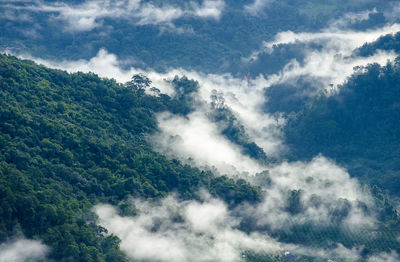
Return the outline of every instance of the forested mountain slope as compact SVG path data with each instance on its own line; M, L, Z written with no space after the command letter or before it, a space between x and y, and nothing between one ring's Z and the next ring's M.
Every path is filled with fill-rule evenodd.
M200 262L209 261L238 262L243 261L284 262L387 262L400 261L400 161L400 3L396 0L298 0L0 0L0 261L83 261Z
M262 207L262 198L275 190L268 171L257 175L252 181L263 188L251 186L243 179L234 180L223 176L215 177L210 171L202 171L156 153L149 145L149 135L157 130L155 113L166 110L185 116L192 110L193 98L190 94L198 88L197 83L184 77L171 80L177 95L172 97L162 94L150 96L143 90L150 87L150 80L142 75L135 75L131 81L123 85L117 84L114 80L102 79L95 75L79 73L71 74L58 70L52 70L12 56L0 55L1 114L0 211L1 242L21 233L30 239L39 239L52 248L49 258L79 261L123 261L127 259L119 248L120 241L115 235L105 234L106 229L100 226L92 208L98 203L108 203L117 207L119 215L133 218L138 215L128 198L144 199L150 204L175 192L180 200L199 199L197 192L203 188L226 203L243 220L236 228L248 234L256 232L266 238L271 235L283 244L294 244L312 248L330 248L338 244L350 249L361 246L365 257L376 252L399 250L398 241L400 218L387 196L377 186L368 189L375 202L367 204L360 202L354 203L346 199L334 199L328 211L333 220L326 224L298 223L297 218L310 207L300 199L312 189L281 191L285 200L283 206L271 211L290 215L290 223L282 221L282 228L278 229L260 226L254 220L253 213L245 214L245 202ZM331 133L340 134L334 141L348 144L341 150L359 146L366 155L360 155L356 160L368 162L368 157L381 146L385 147L390 141L395 149L396 137L388 136L387 132L396 130L395 124L398 118L390 112L397 108L394 97L398 68L398 63L382 68L374 65L356 75L334 96L321 96L288 123L286 133L295 156L312 156L321 152L334 158L340 150L330 146ZM375 144L368 140L372 148L366 150L361 143L355 143L344 128L339 129L342 118L353 121L351 133L362 138L370 134L382 135L369 123L377 121L385 135L381 144ZM376 216L376 225L371 228L352 229L341 224L356 206L364 211L366 216ZM257 157L243 138L240 130L245 128L231 123L222 134L245 149L243 153ZM276 253L244 251L247 261L281 261L282 256ZM227 107L209 116L214 121L224 121L234 117ZM331 105L336 105L335 112L342 114L336 118L338 129L331 129L329 109ZM383 108L367 118L362 110L376 102ZM339 108L348 108L357 105L351 112L359 116L354 120ZM302 257L308 261L319 261L318 254L306 253ZM327 129L318 130L319 124L314 124L306 116L311 114ZM321 205L320 199L316 194L312 200L313 205ZM384 87L386 92L380 96L376 86ZM363 126L366 134L358 135L358 126ZM374 93L377 100L367 99L370 92ZM307 150L301 151L303 145L295 144L303 140ZM366 105L357 102L360 94ZM346 157L336 158L346 164ZM313 183L310 176L306 183ZM354 87L362 91L354 93ZM167 218L178 221L182 218Z
M176 192L181 199L197 198L196 192L202 188L234 205L246 201L259 201L260 192L243 180L235 181L226 177L216 177L210 172L202 171L183 164L176 160L170 160L151 149L145 136L157 129L153 110L171 110L184 113L185 105L165 95L159 97L146 95L142 88L146 78L139 76L127 85L117 84L114 80L102 79L93 74L69 74L63 71L48 69L28 61L22 61L12 56L0 55L0 242L21 231L28 238L39 238L52 248L51 257L57 260L69 258L78 261L123 261L125 256L118 249L119 241L116 237L103 235L104 229L95 224L96 219L90 208L98 202L120 205L121 214L132 212L123 203L130 196L152 200L164 196L170 192ZM182 79L181 87L189 84L193 86L195 82Z
M400 60L398 59L384 67L374 64L361 68L343 85L339 87L337 92L331 95L322 94L305 105L298 114L293 114L285 128L286 140L296 158L307 159L320 153L333 159L347 167L352 175L357 177L364 183L376 184L388 190L395 196L400 192L400 167L399 163L400 147Z

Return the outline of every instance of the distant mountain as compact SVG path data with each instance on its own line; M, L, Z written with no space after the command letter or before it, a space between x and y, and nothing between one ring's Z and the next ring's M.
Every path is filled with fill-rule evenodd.
M11 50L16 53L28 53L34 56L50 59L88 59L96 55L100 48L104 48L125 61L126 65L159 70L180 67L206 72L232 72L242 75L250 71L256 74L265 70L272 62L265 59L251 66L241 60L250 56L253 51L259 49L264 41L269 41L278 32L290 30L295 32L304 31L313 32L325 27L334 20L346 13L370 10L378 6L378 12L389 9L393 1L347 1L343 0L327 1L306 0L300 1L242 0L150 1L117 1L95 1L91 0L67 1L1 1L0 6L0 48ZM363 29L386 22L383 14L379 13L384 22L373 16L369 20L353 25Z

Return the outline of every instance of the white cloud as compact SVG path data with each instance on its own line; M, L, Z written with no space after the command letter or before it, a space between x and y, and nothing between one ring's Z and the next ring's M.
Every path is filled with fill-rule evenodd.
M293 224L300 224L311 222L316 226L321 225L329 225L333 223L335 217L331 211L336 209L340 210L346 206L340 206L347 202L346 207L343 211L344 216L340 223L346 227L374 227L375 219L373 212L369 215L365 214L358 205L361 201L372 210L374 209L374 203L372 198L368 192L364 192L356 179L350 177L346 171L325 158L320 156L313 159L310 163L296 162L291 163L285 162L267 169L267 174L265 179L269 180L269 185L265 186L265 199L260 205L254 206L248 206L249 210L243 209L240 212L244 214L250 214L257 222L260 226L267 225L272 228L277 229L289 228ZM288 193L293 190L300 191L299 203L301 207L295 214L291 213L287 210L288 206Z
M162 8L158 8L152 4L145 4L140 10L138 17L141 19L136 23L139 25L144 25L151 24L155 25L160 24L168 24L177 19L183 16L184 12L183 10L171 6L167 6Z
M263 76L260 76L247 82L239 78L232 77L230 74L219 75L211 74L206 75L193 72L184 72L188 77L199 81L200 87L200 96L203 101L211 102L210 97L213 90L216 90L224 95L225 103L235 114L246 129L247 133L254 142L262 148L268 156L279 156L286 148L282 143L280 129L284 124L285 120L277 116L273 116L263 112L262 108L265 102L264 89L268 87L269 83L265 80Z
M225 7L225 2L222 0L204 0L201 6L197 5L199 4L192 3L195 16L207 18L210 18L219 19L223 10Z
M367 42L371 42L383 35L394 33L400 31L400 24L394 24L392 25L388 25L382 28L374 29L375 30L359 31L345 30L334 28L336 27L330 27L320 32L312 33L295 33L290 31L278 33L275 37L274 41L264 43L264 46L268 49L275 45L284 44L291 44L297 42L317 42L326 44L328 48L333 48L338 50L345 49L353 49L362 45ZM340 42L344 42L341 45Z
M57 61L46 60L34 57L27 54L20 54L19 57L33 60L40 64L47 66L47 67L65 70L71 73L78 72L92 72L97 74L101 77L112 78L121 83L124 83L131 80L132 75L143 73L147 75L152 80L154 85L161 90L162 93L168 94L172 95L173 91L169 83L164 80L167 76L151 71L146 71L134 68L122 69L124 62L119 60L116 55L108 53L105 49L100 49L96 56L87 61L83 59L74 61L67 60Z
M151 203L136 199L131 201L138 211L138 215L131 217L122 217L115 208L109 205L97 205L94 210L98 217L98 224L108 229L109 233L117 235L121 240L121 250L133 259L156 261L224 261L229 262L242 261L244 252L248 251L261 254L270 254L281 257L287 251L297 255L305 255L313 257L343 261L352 261L360 259L361 248L355 248L349 249L340 244L335 245L330 249L321 249L280 242L271 237L264 231L259 232L255 231L248 233L241 231L238 227L243 218L236 210L230 210L224 202L214 198L203 192L200 196L201 200L182 201L173 196L169 196L158 203ZM388 254L380 254L376 257L386 257ZM385 260L369 260L381 262ZM389 255L393 257L394 253Z
M368 257L367 262L395 262L400 261L400 257L398 253L394 251L389 252L391 253L381 253Z
M43 244L39 241L34 240L30 240L22 238L17 239L0 244L0 262L30 262L41 261L45 260L50 250L47 246Z
M165 113L158 115L157 120L161 132L152 137L155 149L160 151L166 155L179 156L184 160L187 158L192 158L198 166L214 166L223 173L232 174L236 172L249 172L254 173L262 170L262 167L255 161L241 154L240 148L222 136L220 131L216 124L212 123L202 112L196 112L189 115L185 118L180 116L175 116L169 113Z
M385 18L389 20L390 21L399 21L400 15L400 3L397 1L393 1L395 2L390 3L388 8L385 11L384 9L384 14Z
M263 168L247 157L242 155L239 148L221 135L221 130L206 117L209 109L210 97L213 89L222 93L226 104L236 116L245 129L251 140L261 147L268 156L278 157L287 149L282 141L281 128L285 125L285 120L279 116L266 114L263 110L264 104L269 102L265 101L264 90L274 84L294 81L301 77L308 77L313 80L313 84L320 88L331 89L331 83L335 86L344 82L354 71L355 66L364 65L375 62L382 64L395 57L395 53L379 51L371 57L357 57L351 56L353 50L366 42L370 42L385 34L395 32L400 29L398 24L364 32L356 32L329 28L323 31L315 33L303 33L283 32L277 35L274 41L265 43L265 49L271 49L275 44L310 43L317 43L324 46L319 50L307 50L303 65L294 60L284 67L278 74L270 75L266 79L261 76L247 82L227 74L220 75L199 73L182 69L171 69L166 73L138 70L134 68L123 70L121 61L114 55L109 53L105 50L100 50L96 57L88 60L54 62L35 60L46 65L72 71L94 72L104 77L111 77L123 82L128 81L133 74L142 73L148 75L162 92L174 95L171 86L165 79L172 79L176 75L184 75L199 82L200 88L197 98L199 102L194 108L195 112L186 119L179 116L167 115L158 116L161 131L155 139L157 146L157 150L176 154L183 159L192 158L198 166L208 165L218 167L224 172L232 169L226 167L234 166L238 171L256 172ZM171 140L171 137L180 137L180 139ZM172 128L177 124L182 128ZM211 157L212 151L217 157ZM199 132L198 124L203 132Z
M133 68L126 70L121 69L121 63L116 56L102 49L96 56L89 60L67 61L51 61L34 58L26 55L21 57L32 59L39 63L53 68L57 68L73 72L93 72L103 77L113 78L121 82L129 81L133 74L141 73L146 74L161 91L173 96L173 90L168 80L173 79L175 75L181 76L185 75L190 79L194 79L199 82L200 88L197 99L200 103L195 108L195 113L184 119L180 116L166 115L159 115L160 127L162 132L154 139L160 147L155 149L165 152L173 152L185 160L192 156L199 166L209 165L218 167L224 172L228 170L232 171L232 165L237 171L260 172L260 166L254 161L240 154L240 149L226 139L220 134L221 130L206 117L208 110L208 105L211 101L210 96L213 89L223 93L225 98L225 104L230 107L240 121L244 125L249 136L254 141L262 148L268 156L278 156L286 149L282 142L280 130L284 123L284 119L264 113L262 108L265 101L263 93L268 83L262 76L248 82L241 79L235 78L228 74L223 75L205 74L179 69L171 70L164 74L151 71L140 70ZM202 148L209 153L218 148L221 154L219 158L206 154L198 149ZM201 123L203 133L198 137L189 134L199 134L198 130ZM171 140L170 136L179 136L184 140ZM182 126L182 128L170 128L170 124ZM175 150L171 150L171 145L176 145ZM196 141L198 146L193 146ZM208 144L207 141L214 141Z
M212 89L222 93L226 104L236 116L245 129L251 140L261 147L268 156L278 157L287 149L282 141L281 129L285 123L285 119L279 116L266 114L263 110L264 104L269 102L265 100L264 90L272 85L287 82L295 81L301 77L307 77L313 80L313 84L320 88L331 89L331 84L336 85L343 83L354 71L353 67L374 62L385 64L387 60L395 57L395 53L379 51L371 57L357 57L351 56L353 50L366 42L370 42L382 35L400 30L400 24L393 25L365 32L358 32L340 29L332 27L316 33L303 33L283 32L278 34L273 41L265 43L265 51L271 50L274 45L281 44L292 44L298 42L306 44L319 44L323 46L320 50L307 49L303 65L293 60L277 74L269 75L266 79L262 76L247 82L227 74L218 75L214 74L206 74L180 69L172 69L165 73L160 73L132 68L125 70L121 69L123 64L116 56L103 49L96 56L89 60L69 61L45 61L38 59L33 59L48 66L65 69L71 72L81 71L86 72L94 72L103 77L112 77L121 82L129 81L133 74L142 73L146 74L163 93L174 95L170 84L163 79L172 79L176 75L184 75L199 82L200 88L197 99L199 103L194 108L195 112L186 119L179 116L167 115L159 115L161 133L155 139L158 145L157 150L174 153L183 159L193 158L196 164L202 166L206 164L218 167L226 172L228 166L234 166L237 170L246 171L253 173L262 169L249 158L240 154L240 149L221 135L221 130L206 117ZM349 15L348 20L361 19L366 15ZM219 157L210 157L209 153L217 149ZM202 129L201 135L191 136L187 134L199 134L197 125L201 125ZM130 8L136 8L141 3L133 1ZM182 128L172 128L170 124L182 126ZM171 140L171 137L179 137L180 139Z
M168 197L157 206L144 202L136 200L135 205L141 210L140 214L134 217L121 217L114 208L108 205L97 205L95 211L99 218L99 224L105 227L112 233L117 235L121 240L121 249L132 259L159 261L219 261L224 262L241 261L242 251L249 250L260 252L274 252L282 250L281 244L266 236L256 233L247 234L237 229L237 219L231 216L226 206L222 201L206 197L203 202L191 201L181 202L172 197Z
M241 172L249 172L253 174L264 169L258 163L246 156L242 155L240 148L221 135L222 128L211 122L207 115L209 111L210 98L212 91L216 90L224 95L225 105L229 107L244 127L251 140L261 147L268 156L278 157L286 149L282 142L280 129L284 124L284 119L264 113L262 108L265 101L263 93L267 83L263 77L258 78L248 82L235 78L228 74L224 75L204 74L184 70L171 72L169 78L173 75L184 75L199 82L200 90L196 97L198 102L194 108L194 112L185 118L168 114L163 114L158 116L160 132L154 139L157 143L155 148L165 153L169 152L177 155L184 159L191 157L198 166L210 165L215 167L224 173L230 173L234 170Z
M275 0L254 0L254 2L252 4L248 5L245 6L245 10L251 14L252 15L257 15L261 13L267 7L272 4Z
M318 44L323 47L319 50L306 47L304 62L300 63L295 59L288 63L279 73L268 76L267 80L270 85L293 81L294 82L300 77L308 77L314 80L314 84L329 90L331 83L335 86L344 82L354 71L354 66L364 66L370 63L378 63L382 65L395 58L396 54L392 51L382 51L378 50L373 56L365 57L358 57L353 55L353 50L361 46L365 43L374 41L383 35L392 34L400 30L400 24L394 24L377 29L365 31L356 31L339 29L335 27L331 27L316 33L295 33L290 31L278 33L273 41L264 43L264 49L261 51L254 52L249 61L256 59L261 52L273 52L273 46L283 44L288 45L298 43L302 43L306 45L313 44Z
M145 2L141 0L87 0L82 3L74 5L64 2L46 3L39 1L29 1L27 5L19 5L12 1L5 1L3 6L10 9L25 10L36 12L43 12L52 14L55 19L66 22L68 30L75 31L89 31L94 29L103 25L103 20L107 18L128 20L137 25L160 25L177 31L182 33L182 28L176 28L173 23L176 20L185 16L197 18L206 18L219 19L220 16L225 6L224 0L204 0L201 5L190 2L188 6L192 8L188 8L172 5L165 5L157 6L149 2Z
M250 250L278 254L285 250L294 250L301 253L329 257L358 258L360 251L356 249L346 249L342 245L330 250L319 250L279 243L263 232L245 233L237 229L241 219L251 217L260 227L267 226L273 229L281 230L293 224L312 222L316 225L329 225L335 218L332 209L344 214L338 223L346 227L361 227L373 228L376 223L374 213L366 214L359 205L360 201L373 210L374 204L371 196L362 190L360 184L344 170L322 156L318 156L309 163L298 162L292 163L285 162L272 166L262 166L240 152L240 148L221 135L221 128L207 117L212 89L224 94L225 102L244 126L251 139L263 148L267 155L278 156L285 150L281 137L280 128L286 123L283 118L263 113L262 107L265 102L264 89L275 83L286 82L296 77L307 76L318 79L323 85L340 84L353 72L353 66L375 62L384 64L388 58L394 58L394 52L378 52L373 56L365 58L350 56L355 48L376 39L381 35L398 31L400 26L395 24L371 31L357 32L332 27L317 33L303 33L283 32L277 35L274 41L264 44L268 52L275 44L312 43L324 44L322 50L309 50L303 65L294 60L278 74L269 76L266 80L263 76L247 81L227 75L206 74L180 69L172 69L165 74L132 68L124 70L117 57L103 49L91 60L67 61L47 61L33 58L38 62L48 66L75 72L79 71L96 73L103 77L114 78L121 82L129 81L131 76L138 73L145 73L163 93L174 95L171 84L163 79L172 79L176 75L184 75L199 82L200 88L194 107L194 112L185 117L164 113L157 116L160 132L153 137L157 150L185 158L192 157L198 166L214 166L224 173L247 172L251 174L264 170L268 181L263 186L265 197L261 203L254 205L244 205L231 211L222 201L204 195L202 201L179 201L170 195L157 206L138 200L134 204L142 211L135 217L121 217L113 207L106 205L99 205L95 208L100 224L122 239L121 248L130 258L164 261L240 261L243 250ZM84 30L89 30L100 25L102 18L123 15L127 12L139 10L135 17L143 24L168 23L184 15L186 11L170 6L162 10L151 4L143 4L139 1L88 1L76 8L63 4L52 4L47 11L59 13L60 17ZM27 246L30 253L40 258L47 254L47 248L39 242L24 239L0 245L0 258L26 254L18 251L21 245ZM195 16L219 18L218 9L224 6L223 1L204 1L202 5L191 5ZM288 211L288 193L298 189L300 209L294 214ZM398 253L383 253L370 257L368 261L398 261ZM362 15L347 19L363 19ZM260 5L261 1L253 2Z
M368 20L370 15L372 14L376 14L377 12L376 8L373 8L375 9L358 12L352 12L344 14L343 16L332 23L331 27L334 28L347 28L348 26L361 21Z
M343 82L345 76L351 74L353 66L369 62L384 63L391 53L378 53L368 58L348 57L353 49L386 33L398 30L399 26L395 24L378 30L363 32L355 32L343 30L328 30L317 33L299 33L285 32L277 35L275 41L266 44L267 49L278 43L290 44L298 41L304 43L320 43L324 45L322 50L308 52L304 65L294 62L279 74L265 78L261 76L248 81L233 77L229 74L220 75L199 73L182 69L172 69L166 73L133 69L121 70L123 63L114 55L102 49L93 59L74 61L47 61L33 59L48 66L65 69L71 72L81 71L86 72L92 71L104 77L112 77L121 82L127 82L134 73L146 73L163 92L174 95L169 81L176 75L184 75L199 82L200 88L195 99L194 112L185 117L165 113L158 115L160 133L153 137L158 145L155 149L185 158L192 157L198 166L208 165L217 167L221 172L233 173L237 171L253 174L265 169L268 182L263 185L265 196L261 204L253 205L245 205L230 211L222 201L205 197L202 201L193 201L181 202L172 197L163 200L160 206L154 206L141 201L136 201L136 205L142 211L137 217L122 217L110 206L97 205L96 212L100 218L99 223L121 238L121 249L133 258L161 261L239 261L241 252L248 249L263 252L281 252L287 249L306 254L316 254L322 257L359 257L359 249L347 249L341 246L331 250L317 250L298 246L282 244L264 234L255 232L249 235L239 230L237 226L241 219L251 217L260 227L267 226L273 229L282 230L291 225L311 222L317 225L328 225L335 222L345 227L355 228L360 227L373 228L376 222L374 213L366 214L358 204L362 202L373 211L374 205L372 198L368 192L364 192L357 180L351 178L347 172L322 156L317 157L309 163L296 162L292 163L285 162L272 166L261 166L249 158L241 154L240 149L221 135L220 127L207 117L212 89L223 93L226 104L245 127L250 137L270 155L278 156L285 149L281 139L280 129L284 124L284 119L263 113L261 106L265 103L264 89L275 83L304 75L317 78L325 84ZM298 190L300 209L293 214L288 209L288 195L291 190ZM396 254L380 254L377 258L395 257ZM332 210L342 214L338 221Z

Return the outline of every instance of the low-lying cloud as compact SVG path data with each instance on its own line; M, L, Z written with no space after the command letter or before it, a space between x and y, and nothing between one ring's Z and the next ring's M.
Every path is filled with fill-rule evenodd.
M377 223L372 196L361 188L357 180L351 178L345 170L322 156L318 156L308 163L300 162L284 162L274 165L260 164L242 154L239 147L221 134L221 128L208 117L212 93L216 91L224 97L224 102L243 125L251 140L256 142L268 156L278 157L286 150L280 130L285 123L285 119L279 115L264 114L262 107L266 101L264 95L265 88L277 83L290 81L302 75L317 79L323 88L332 84L341 84L353 71L354 66L375 62L383 64L394 57L395 53L379 51L371 57L352 57L352 51L366 42L370 42L382 35L400 30L399 25L395 24L387 27L364 32L330 28L317 33L302 33L284 32L277 35L274 41L265 43L263 52L271 51L274 45L298 43L319 43L323 48L316 50L307 50L304 64L294 60L278 74L248 80L234 77L230 74L216 75L178 69L172 69L166 73L140 70L134 68L122 69L123 62L103 49L93 59L74 61L47 61L33 59L45 65L70 71L94 72L103 77L114 78L121 82L129 81L131 76L138 73L145 73L162 92L174 96L174 90L170 81L175 75L186 76L199 82L199 89L195 96L193 112L185 116L165 112L158 115L159 133L152 137L157 150L185 159L192 158L191 163L200 166L213 166L223 173L248 172L251 176L246 178L263 189L265 198L258 204L246 204L230 210L223 201L204 195L201 201L181 201L171 195L157 204L134 200L135 206L141 211L135 217L122 217L113 206L99 205L95 208L100 224L122 239L121 248L132 259L158 261L240 261L245 251L250 251L280 255L286 250L294 251L300 254L311 255L327 258L337 257L359 259L361 248L348 249L340 245L328 250L323 250L281 243L269 236L268 231L289 229L293 225L313 224L323 226L332 224L344 229L361 227L373 230ZM382 253L368 257L369 261L397 261L398 253ZM248 219L256 223L252 232L246 233L240 230L240 222ZM192 6L192 10L200 10L208 5ZM210 4L208 12L215 6Z
M267 84L265 79L261 77L248 82L235 78L228 74L224 75L206 75L193 72L182 72L190 78L198 80L200 88L196 97L198 102L195 106L194 112L185 117L166 113L159 114L157 118L159 123L160 132L152 138L158 150L175 154L184 159L189 158L194 160L193 164L201 167L206 165L215 167L223 173L234 174L233 170L240 172L249 172L253 174L262 170L263 166L242 153L240 147L232 142L222 135L222 128L212 121L208 116L210 109L212 91L217 91L224 99L224 103L234 114L240 123L245 127L245 131L251 141L253 141L264 150L268 157L279 157L286 149L282 141L281 128L284 124L284 119L263 112L262 107L265 101L263 91Z
M362 57L354 56L353 51L357 48L368 42L373 42L383 35L397 33L400 29L400 24L388 25L378 29L363 31L355 31L338 27L355 20L363 19L369 12L361 14L351 14L336 22L330 27L320 32L312 33L297 33L289 31L280 33L276 35L274 40L263 44L263 49L254 53L248 61L250 62L258 59L259 53L270 53L274 51L274 46L280 45L303 44L305 45L303 61L298 61L294 59L285 66L279 73L267 76L268 85L287 83L295 84L297 79L301 78L309 78L311 83L318 86L323 89L330 89L330 87L342 84L354 71L354 67L359 66L365 66L371 63L376 63L383 65L397 56L393 51L383 51L377 50L374 55L367 57ZM321 46L320 50L309 46L316 45Z
M253 3L250 4L245 6L245 10L252 15L258 15L264 11L264 9L274 2L276 0L254 0Z
M108 205L97 205L95 211L99 218L99 224L105 227L111 232L121 238L121 248L130 258L153 261L225 261L241 261L243 251L250 250L261 252L275 252L281 249L280 245L275 241L267 236L263 236L257 233L247 234L237 229L238 222L236 218L232 217L225 203L219 200L206 197L203 202L191 201L180 202L175 197L167 197L158 205L152 205L146 202L136 200L134 205L140 209L140 214L134 217L123 217L119 215L116 209Z
M50 249L39 241L35 240L31 240L24 238L19 238L17 239L11 240L7 242L0 244L0 262L29 262L44 261L49 253Z
M395 24L364 32L359 32L331 27L318 33L304 33L284 32L277 34L274 41L264 43L263 52L273 52L273 46L281 44L289 45L294 43L315 44L322 46L319 50L310 48L305 51L306 55L303 62L293 60L288 64L277 74L262 76L248 80L234 77L229 74L207 74L181 69L172 69L165 73L160 73L150 70L141 70L133 68L123 69L124 62L102 48L96 56L89 60L69 61L44 61L39 59L35 60L48 66L67 70L71 72L79 71L96 73L103 77L114 78L121 82L129 81L132 75L139 73L144 73L152 80L154 85L164 93L174 96L174 92L169 80L173 79L175 75L181 76L185 75L190 79L198 80L200 88L196 96L196 100L201 102L194 106L194 112L186 117L169 114L162 114L158 116L160 131L153 139L159 151L172 153L183 159L191 158L194 164L201 167L205 165L219 167L221 172L226 173L233 167L240 172L249 172L254 173L260 171L261 167L248 157L241 154L239 147L221 135L221 129L206 116L209 112L212 92L216 91L224 97L224 102L244 127L249 139L262 148L268 157L280 157L287 149L283 142L281 130L285 123L285 119L278 114L273 115L265 113L263 109L268 102L265 97L265 89L273 85L283 83L296 84L297 79L302 78L307 79L320 90L334 90L336 86L342 84L354 71L354 67L375 63L384 64L396 56L394 52L377 51L374 55L367 57L353 56L353 50L366 42L370 42L385 34L392 33L400 30L400 25ZM365 14L359 16L352 14L348 20L363 19ZM208 156L215 151L221 153L214 157ZM198 132L200 126L203 132ZM206 141L215 141L207 144Z
M194 113L185 118L179 116L162 114L158 116L160 127L160 132L154 139L158 151L165 152L172 152L182 159L191 158L199 166L206 165L220 167L222 173L227 171L226 167L233 165L239 172L247 171L253 173L258 172L261 168L247 157L240 154L240 149L221 135L221 130L207 116L213 90L223 95L225 104L233 113L244 127L249 138L262 148L268 157L278 157L288 150L283 143L281 130L285 123L285 119L278 114L272 115L265 113L263 109L268 102L264 96L265 89L275 84L286 83L296 84L296 80L303 77L309 78L312 84L316 86L318 90L332 90L354 72L354 67L375 63L384 64L396 56L394 52L377 51L373 56L365 57L353 57L352 51L366 42L370 42L382 35L400 30L400 25L395 24L363 33L330 28L318 33L303 33L283 32L277 35L274 41L265 43L264 53L272 49L274 45L300 42L305 44L314 43L322 45L322 49L312 50L306 50L306 56L302 64L294 59L277 74L262 76L249 80L240 79L228 74L207 74L181 69L172 69L165 73L160 73L150 70L146 71L133 68L122 69L124 63L115 56L102 48L96 56L89 60L69 61L44 61L39 59L35 60L48 66L67 70L71 72L81 71L86 72L94 72L103 77L114 78L121 82L129 81L132 75L139 73L145 73L162 92L173 96L174 92L169 80L173 79L175 75L181 76L185 75L190 79L198 80L200 88L196 98L200 103L194 107ZM203 152L213 152L216 146L219 150L224 149L223 157L211 157ZM203 131L199 137L196 125L203 126ZM209 140L216 143L204 143ZM192 146L197 142L200 146Z
M196 165L201 167L211 165L226 174L235 174L235 172L249 172L253 173L262 171L262 167L254 160L249 157L243 155L239 147L222 136L221 131L216 124L211 122L205 115L199 112L195 112L186 117L176 116L169 113L165 113L159 114L157 118L159 127L161 131L152 137L154 148L156 148L166 155L183 157L183 161L187 158L194 159Z
M167 4L160 5L156 5L150 2L139 0L87 0L79 4L71 4L65 1L60 1L52 3L47 3L36 0L31 0L23 3L12 1L3 1L0 6L10 9L24 11L48 13L50 18L55 20L62 21L66 24L66 29L72 31L89 31L102 26L105 19L120 19L127 20L138 26L143 25L157 25L173 29L177 29L173 23L176 20L185 17L212 19L219 20L226 3L222 0L204 0L200 5L194 2L190 2L184 6L179 6Z
M241 222L251 216L257 217L260 213L253 210L247 209L242 206L232 210L222 201L211 197L206 192L200 192L201 200L183 201L174 196L170 196L157 203L152 203L137 199L131 200L131 204L137 209L137 216L121 216L117 209L109 205L97 205L94 210L98 217L98 224L108 229L109 233L117 235L121 240L121 250L131 258L147 261L223 261L229 262L245 260L248 253L268 254L278 257L283 257L286 252L290 252L296 256L301 255L327 259L339 259L339 261L354 261L360 259L362 248L346 248L338 242L329 249L320 249L296 244L284 243L270 236L268 232L263 230L255 230L245 233L240 228ZM396 252L382 253L370 256L368 261L393 261L383 259L390 259L398 257ZM330 192L325 195L321 189L319 193L327 197L351 196L343 190L337 194ZM272 210L261 209L264 216L276 216L280 209L272 214L266 213ZM314 169L317 162L322 160L315 160L315 163L311 163L305 168ZM277 169L288 168L284 166ZM278 221L281 217L274 218ZM300 169L296 166L291 168ZM254 209L260 208L255 205Z
M280 116L270 115L263 112L263 104L265 103L264 88L268 87L268 83L262 76L248 81L233 77L229 74L220 75L199 73L182 69L171 70L166 73L160 73L132 68L125 70L121 69L122 65L116 56L103 49L95 57L89 60L69 61L50 61L24 56L23 57L32 59L40 63L53 68L63 69L72 72L94 72L103 77L113 78L121 82L129 81L132 75L140 73L146 74L153 81L153 85L164 93L174 96L174 92L169 80L173 79L177 75L182 76L184 75L199 82L200 88L196 98L200 103L194 108L195 112L185 119L176 115L160 114L158 118L161 132L154 138L157 145L156 149L165 152L173 152L183 159L192 158L198 166L204 166L206 161L209 166L221 167L221 173L231 169L232 165L239 171L250 171L255 172L260 171L259 165L253 160L238 153L239 148L222 136L221 131L207 116L213 90L216 90L224 96L225 105L229 107L246 129L249 138L262 148L268 156L276 157L286 150L282 142L281 129L285 121ZM193 150L197 147L187 146L197 141L202 148L207 147L207 152L212 152L215 146L221 150L221 158L207 156L202 150ZM203 128L203 134L190 142L177 139L171 140L171 137L192 139L194 134L199 134L198 130L200 123ZM204 143L209 139L213 138L216 143ZM171 150L172 144L176 147Z
M265 191L265 199L260 205L248 207L244 214L250 214L259 226L267 226L273 229L279 229L290 228L290 225L303 224L311 222L317 226L329 225L338 223L346 227L365 227L373 228L376 221L373 210L374 206L373 199L368 192L363 191L360 185L356 179L350 177L347 171L322 156L318 156L309 163L297 162L287 162L268 168L261 177L261 182ZM366 213L362 210L363 206L369 207L372 213Z
M399 254L394 251L391 252L381 253L374 255L370 256L367 260L367 262L395 262L400 261L400 257Z

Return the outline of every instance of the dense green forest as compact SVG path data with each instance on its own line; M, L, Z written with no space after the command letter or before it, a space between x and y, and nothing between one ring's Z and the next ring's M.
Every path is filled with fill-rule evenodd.
M300 0L17 0L0 0L0 255L13 240L25 239L49 247L44 261L155 261L126 250L144 246L145 252L160 252L176 239L184 253L194 250L211 256L196 257L195 261L219 261L215 252L235 251L226 256L226 261L271 262L392 262L400 260L400 34L400 4L398 0ZM132 241L104 222L96 208L104 204L115 210L117 219L139 223L145 234L126 228L134 237ZM151 217L170 199L176 201L173 212ZM20 57L28 58L67 71L51 69ZM189 215L209 230L197 230ZM191 205L196 206L201 212L187 209ZM155 243L159 236L165 244ZM142 226L140 219L150 221ZM127 83L117 82L130 77Z
M41 239L53 249L50 257L57 260L69 258L78 261L123 261L128 259L119 249L119 239L113 235L105 234L106 229L96 224L96 217L90 209L97 203L108 203L118 206L121 215L136 215L128 201L131 196L146 199L151 202L176 192L181 199L198 199L197 191L203 187L213 195L222 199L233 208L244 202L256 203L262 199L262 190L241 179L235 180L223 176L215 177L210 171L202 171L156 153L148 144L148 135L157 130L154 113L165 110L184 115L191 111L191 94L198 89L198 83L185 77L176 77L171 82L177 94L174 98L164 95L148 96L144 90L151 87L151 82L145 75L135 75L130 82L123 85L108 79L102 79L94 74L75 73L71 74L58 70L51 70L27 60L20 60L12 56L0 55L1 112L0 213L0 236L2 242L21 230L30 239ZM289 231L257 227L249 220L244 219L239 228L245 232L261 231L271 235L282 242L325 248L335 243L341 243L348 248L363 246L365 255L378 251L400 250L396 240L399 234L400 218L386 194L375 186L371 190L376 202L376 210L380 223L374 231L345 229L338 224L320 226L292 224ZM250 149L243 129L217 94L213 92L214 96L212 107L214 111L210 116L215 122L228 121L227 129L223 131L228 138ZM350 88L363 79L369 81L383 72L395 78L396 66L381 68L371 65L366 73L355 75L342 90L342 101L346 93L351 95ZM245 251L247 261L285 261L281 255L261 254ZM288 196L288 210L295 213L301 209L298 196L301 192L292 191ZM339 220L346 215L346 202L336 211ZM265 155L253 148L251 156L265 161ZM335 97L322 97L315 101L314 108ZM289 139L293 137L294 122L290 122L287 130ZM312 255L298 257L309 261L320 261ZM307 114L304 108L299 118ZM296 126L295 131L300 132L301 128Z
M374 184L388 190L394 196L398 196L400 189L400 167L399 163L400 119L400 60L398 60L383 67L375 64L360 68L344 85L340 86L334 95L322 94L306 103L299 113L292 114L285 129L286 140L291 149L291 153L295 158L308 159L320 153L335 160L349 169L350 174L359 178L364 183Z
M77 261L124 261L124 255L118 250L119 240L114 236L103 236L104 228L96 226L91 207L100 202L120 205L122 214L126 205L122 204L130 196L145 198L150 201L164 196L170 192L177 192L182 199L197 198L196 191L202 187L233 205L246 201L259 201L260 191L243 180L235 181L224 176L216 177L210 172L198 170L173 159L168 159L152 150L145 137L156 130L154 111L169 109L183 114L187 109L183 103L164 95L158 97L146 95L143 88L151 84L145 76L137 76L125 85L117 84L114 80L102 79L93 74L69 74L63 71L51 70L28 61L22 61L12 56L0 55L0 62L0 211L0 242L12 236L19 227L28 238L39 238L52 247L51 259L71 258ZM197 83L186 78L175 78L175 85L182 90L191 90Z

